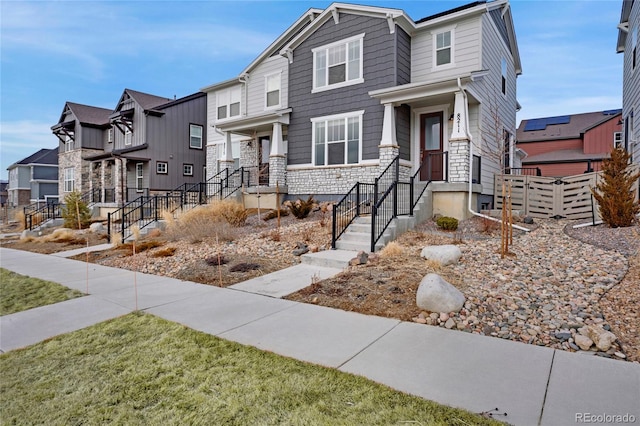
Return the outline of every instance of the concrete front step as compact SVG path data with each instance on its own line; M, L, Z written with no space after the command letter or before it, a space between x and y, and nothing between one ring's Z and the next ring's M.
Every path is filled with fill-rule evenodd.
M336 250L327 250L314 253L308 253L301 256L301 260L302 264L313 265L317 266L342 269L348 267L349 261L357 256L358 251L354 251L338 249Z

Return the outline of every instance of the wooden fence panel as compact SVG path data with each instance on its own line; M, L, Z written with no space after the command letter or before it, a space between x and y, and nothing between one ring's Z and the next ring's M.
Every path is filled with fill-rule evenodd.
M527 215L537 218L547 218L590 219L601 220L597 203L590 189L595 188L602 175L602 171L560 178L518 175L496 175L494 182L495 205L497 209L501 209L503 204L501 184L503 180L512 184L512 209L524 211ZM638 202L640 183L637 179L632 189ZM640 165L633 165L630 173L636 173L640 169Z

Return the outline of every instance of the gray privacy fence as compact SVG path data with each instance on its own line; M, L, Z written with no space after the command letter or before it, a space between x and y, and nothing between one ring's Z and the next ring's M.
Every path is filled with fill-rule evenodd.
M559 178L524 175L495 175L494 189L496 208L501 209L503 204L502 183L511 184L512 209L522 211L529 216L539 218L555 218L584 219L591 218L600 219L598 211L597 201L592 197L591 188L595 188L601 177L601 171ZM636 181L633 190L637 202L638 198L638 181ZM634 173L638 171L638 165L633 165L631 169Z

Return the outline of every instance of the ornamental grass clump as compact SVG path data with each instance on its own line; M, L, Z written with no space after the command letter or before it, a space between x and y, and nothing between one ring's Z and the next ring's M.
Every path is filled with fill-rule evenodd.
M285 204L291 213L298 219L303 219L309 216L311 212L316 205L316 202L311 194L306 201L299 198L295 202L287 201Z
M601 217L604 223L613 228L631 226L635 220L635 216L640 212L640 204L636 203L633 187L640 177L640 172L634 172L630 166L630 156L623 148L614 148L611 152L611 158L603 160L602 178L592 191L594 198L597 200Z

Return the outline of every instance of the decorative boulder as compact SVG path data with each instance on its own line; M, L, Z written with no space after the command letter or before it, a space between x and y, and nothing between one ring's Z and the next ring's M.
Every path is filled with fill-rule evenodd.
M427 311L444 313L460 311L463 306L465 301L465 297L460 291L437 274L428 274L422 280L417 291L416 298L416 302L418 307Z
M613 344L617 338L614 334L609 331L605 330L601 327L597 325L588 325L587 328L587 333L588 337L592 340L598 349L605 352L610 349Z
M104 232L104 227L102 223L98 222L97 222L90 224L90 231L94 233Z
M462 255L461 251L458 246L454 245L438 245L434 246L430 246L424 247L421 253L421 257L430 260L436 261L443 265L447 265L457 263Z

